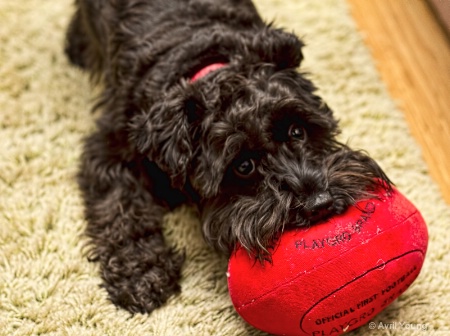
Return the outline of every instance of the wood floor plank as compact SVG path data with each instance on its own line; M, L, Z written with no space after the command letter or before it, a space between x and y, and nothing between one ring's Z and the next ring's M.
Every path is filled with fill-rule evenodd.
M439 185L446 201L450 204L450 43L442 28L438 23L432 11L425 0L347 0L350 5L352 14L359 27L364 34L366 42L374 57L379 71L391 94L395 100L400 102L400 107L404 113L412 133L420 145L431 175Z

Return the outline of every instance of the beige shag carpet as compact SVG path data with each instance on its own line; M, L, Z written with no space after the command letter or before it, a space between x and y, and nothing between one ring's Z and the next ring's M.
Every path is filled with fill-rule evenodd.
M64 31L73 9L72 0L0 0L0 335L184 335L258 335L262 334L246 325L234 311L227 292L226 273L227 260L220 258L203 243L197 220L193 212L183 208L166 217L168 239L186 249L188 260L183 270L182 294L173 298L162 308L150 315L132 315L111 305L101 287L96 265L89 263L83 255L83 221L81 201L74 178L80 153L82 137L92 131L94 116L89 112L95 95L86 75L70 65L63 54ZM355 335L450 335L450 207L443 202L436 186L429 177L419 149L410 135L403 116L387 93L374 67L373 62L356 29L344 0L257 0L257 5L264 17L300 35L306 41L304 69L310 72L325 98L341 120L342 140L349 141L352 146L365 149L377 159L401 191L407 195L422 212L429 226L430 241L426 262L420 276L408 291L375 319L376 323L397 323L394 328L370 330L367 325L359 329ZM426 325L426 329L410 330L416 324Z

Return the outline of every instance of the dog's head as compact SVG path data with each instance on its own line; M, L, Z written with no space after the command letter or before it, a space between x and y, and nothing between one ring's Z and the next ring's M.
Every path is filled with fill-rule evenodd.
M185 81L166 92L164 98L153 104L150 110L136 117L133 123L133 138L139 151L145 154L170 176L174 187L182 189L187 185L198 195L205 238L219 250L230 251L239 243L258 259L263 260L269 257L268 250L277 236L285 227L308 225L334 214L341 213L358 199L372 196L380 186L389 188L390 182L376 162L363 152L353 150L337 141L338 124L328 106L315 93L315 87L307 78L296 70L302 58L301 43L295 36L278 31L271 31L272 36L253 40L253 50L260 48L260 52L242 52L228 58L228 64L196 81Z

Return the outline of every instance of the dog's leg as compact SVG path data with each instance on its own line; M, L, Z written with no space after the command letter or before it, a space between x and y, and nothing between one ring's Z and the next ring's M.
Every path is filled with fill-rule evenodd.
M83 156L81 169L78 177L86 205L86 215L88 223L86 234L90 239L91 247L89 256L91 260L99 262L104 285L112 302L134 313L150 312L161 305L174 293L179 291L180 270L185 257L166 245L162 233L161 224L166 208L156 204L151 194L146 190L132 168L114 158L116 154L109 150L107 140L98 133L88 139Z

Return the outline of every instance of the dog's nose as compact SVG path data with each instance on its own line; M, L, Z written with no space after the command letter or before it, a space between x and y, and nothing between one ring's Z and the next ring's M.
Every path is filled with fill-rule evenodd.
M316 222L326 218L330 215L332 211L333 199L332 195L327 191L317 193L310 197L305 206L303 210L305 217L311 222Z

